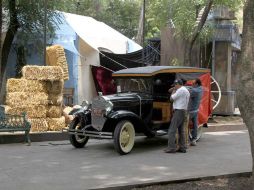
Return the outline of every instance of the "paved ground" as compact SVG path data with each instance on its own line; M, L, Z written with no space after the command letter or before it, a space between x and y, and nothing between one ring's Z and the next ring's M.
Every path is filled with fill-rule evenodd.
M159 182L208 176L213 176L251 171L252 163L248 132L244 130L232 131L206 132L196 147L191 147L186 154L179 153L175 154L165 154L163 151L167 143L166 137L154 139L148 139L141 137L137 138L133 150L130 155L120 156L115 152L112 141L93 140L89 141L86 148L82 149L75 149L70 145L68 141L57 141L33 142L31 146L27 146L23 144L1 144L0 147L1 152L0 157L0 190L11 190L66 190L95 189L109 187L116 187L146 183Z

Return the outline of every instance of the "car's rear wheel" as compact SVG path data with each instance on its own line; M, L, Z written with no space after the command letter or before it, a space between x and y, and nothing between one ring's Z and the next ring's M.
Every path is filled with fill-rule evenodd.
M134 145L135 137L135 130L133 125L130 121L126 120L122 121L120 121L116 126L114 133L114 145L117 152L122 155L127 154L131 151Z
M71 134L69 135L70 143L76 148L83 148L87 143L89 139L89 137L87 136L75 134ZM80 122L79 118L74 118L70 124L69 127L69 129L73 130L74 129L82 130L83 128Z

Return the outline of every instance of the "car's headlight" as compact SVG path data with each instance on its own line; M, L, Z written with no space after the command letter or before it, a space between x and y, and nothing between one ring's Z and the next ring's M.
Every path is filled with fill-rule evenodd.
M81 106L82 106L84 110L87 110L89 106L89 102L86 100L84 101L83 101Z
M105 106L106 114L108 114L113 108L113 103L111 101L107 101L107 104Z

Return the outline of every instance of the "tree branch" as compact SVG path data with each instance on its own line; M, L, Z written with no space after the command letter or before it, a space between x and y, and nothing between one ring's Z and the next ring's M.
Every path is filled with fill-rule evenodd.
M213 0L208 0L203 13L201 18L200 22L199 22L197 27L193 34L193 35L190 41L189 51L188 55L189 55L188 65L191 65L192 49L195 42L198 36L203 28L204 25L207 19L209 13L213 4Z

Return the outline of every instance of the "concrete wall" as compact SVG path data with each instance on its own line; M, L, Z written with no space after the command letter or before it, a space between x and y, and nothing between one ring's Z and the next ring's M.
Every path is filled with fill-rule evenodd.
M215 47L215 59L214 76L218 83L219 83L221 90L221 100L218 106L214 111L213 113L215 114L226 115L230 115L234 114L235 102L235 91L232 91L232 48L231 43L227 42L216 42Z

